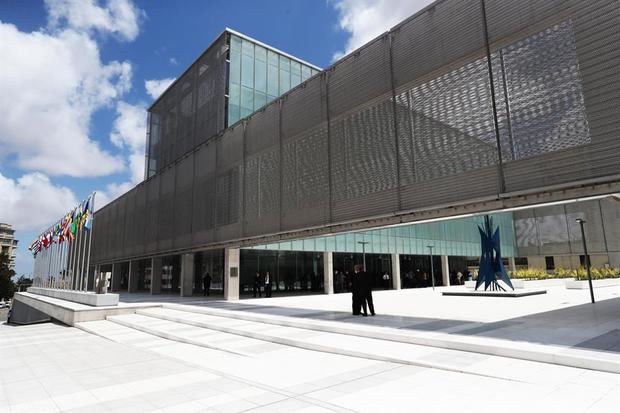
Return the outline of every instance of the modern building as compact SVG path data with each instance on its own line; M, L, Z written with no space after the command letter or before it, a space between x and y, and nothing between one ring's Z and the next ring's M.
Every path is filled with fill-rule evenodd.
M601 264L617 265L617 201L599 197L620 191L620 81L620 3L614 0L542 2L439 0L324 70L227 29L149 109L146 180L95 214L92 261L98 270L112 273L112 290L167 292L189 295L200 289L200 278L208 271L214 278L212 285L230 300L250 291L254 272L270 271L278 289L332 291L338 287L333 275L365 260L369 271L394 273L392 288L412 286L410 275L435 273L436 283L449 284L451 272L477 266L480 213L505 210L493 215L502 235L503 255L508 266L551 264L574 264L580 250L571 219L581 212L591 224L588 231L603 233L606 239L590 248ZM600 196L589 204L574 204L529 212L517 208L590 196ZM557 225L567 225L562 240L546 233ZM459 221L442 219L460 215Z
M15 231L10 224L0 223L0 253L4 254L8 256L10 260L10 269L14 269L15 264L16 252L18 245L18 240L15 239Z
M145 179L153 176L196 147L264 106L317 73L320 68L233 30L226 28L199 57L149 108L148 132L145 169Z

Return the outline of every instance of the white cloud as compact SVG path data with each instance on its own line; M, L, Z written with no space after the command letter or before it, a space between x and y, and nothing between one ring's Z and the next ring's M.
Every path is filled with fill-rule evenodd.
M166 78L162 79L145 80L145 88L147 92L153 99L157 99L175 80L177 78Z
M117 115L110 138L113 143L120 148L124 148L129 150L129 167L131 174L131 182L135 184L143 180L144 174L145 151L146 131L146 107L142 104L133 105L120 101L117 105Z
M15 180L11 179L0 174L0 194L2 194L2 202L0 202L0 221L12 224L16 230L24 231L35 230L40 232L58 220L78 203L78 199L69 188L53 184L45 174L36 172L26 174Z
M173 65L178 65L178 60L177 62L176 58L172 57L170 58L169 59L169 63Z
M48 11L48 26L53 30L63 26L80 31L96 31L113 34L124 40L130 41L135 39L139 33L139 20L144 17L144 12L137 8L131 0L107 0L104 7L99 6L99 0L44 0Z
M9 155L14 154L17 158L17 166L24 170L41 171L51 175L101 176L122 170L123 164L121 159L102 149L89 134L91 118L94 112L111 104L130 89L132 70L130 62L112 61L106 64L101 62L97 43L86 34L69 29L52 34L39 31L29 33L21 32L13 25L0 22L0 113L0 154Z
M434 1L435 0L338 0L333 3L339 14L339 27L350 34L344 50L335 53L333 59L336 60L353 51L392 27Z

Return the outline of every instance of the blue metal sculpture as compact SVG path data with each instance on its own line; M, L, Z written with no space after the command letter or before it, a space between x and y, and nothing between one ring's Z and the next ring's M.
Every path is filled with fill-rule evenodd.
M484 219L484 227L478 227L480 233L482 253L480 260L479 271L475 289L484 283L484 291L490 288L491 292L500 290L505 291L504 287L497 282L500 280L513 290L515 290L504 267L501 255L499 227L493 232L493 219L487 215Z

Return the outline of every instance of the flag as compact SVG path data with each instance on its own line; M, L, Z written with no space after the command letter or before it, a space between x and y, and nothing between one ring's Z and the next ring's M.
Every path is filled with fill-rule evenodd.
M90 231L92 227L93 220L92 218L92 214L88 214L88 216L85 223L84 227L88 230Z

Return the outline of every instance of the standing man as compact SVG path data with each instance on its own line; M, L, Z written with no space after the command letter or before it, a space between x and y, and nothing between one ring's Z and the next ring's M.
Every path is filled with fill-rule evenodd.
M212 278L208 271L207 271L203 277L203 296L209 296L210 294L210 287Z
M362 278L361 265L355 265L353 273L350 280L350 287L352 294L352 315L361 315L362 297Z
M367 316L367 305L370 312L373 317L375 313L372 295L372 279L370 275L366 272L362 270L360 280L360 299L363 311L363 316Z
M261 277L260 272L257 271L255 275L253 287L253 297L256 298L258 293L259 298L262 297L262 281Z
M268 270L265 274L264 280L264 284L265 294L266 298L270 298L272 294L272 288L270 276L270 272Z

